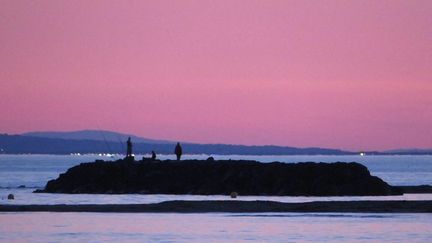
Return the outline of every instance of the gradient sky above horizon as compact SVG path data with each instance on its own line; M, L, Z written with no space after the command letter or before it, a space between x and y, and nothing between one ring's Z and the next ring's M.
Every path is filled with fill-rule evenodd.
M399 148L432 148L432 1L411 0L371 1L232 1L16 1L2 0L0 10L0 128L0 132L15 133L40 130L62 130L101 129L118 131L153 138L205 143L270 144L303 147L314 146L355 150L379 150Z

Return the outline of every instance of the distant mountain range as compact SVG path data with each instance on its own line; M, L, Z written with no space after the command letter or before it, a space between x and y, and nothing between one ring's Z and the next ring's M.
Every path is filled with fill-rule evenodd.
M135 135L101 130L80 130L82 131L60 132L30 132L17 135L0 134L0 153L15 154L29 153L40 154L99 153L113 153L125 154L125 142L129 136L132 140L134 153L148 153L153 150L160 154L168 154L173 153L175 141L160 140L140 137ZM299 148L293 147L268 145L264 146L253 146L222 144L197 144L184 142L182 144L184 153L189 154L215 154L226 155L230 154L247 155L347 155L358 154L358 152L353 152L336 149L316 148ZM432 154L432 149L400 149L380 152L368 151L363 151L367 154Z
M411 155L420 154L432 154L432 149L422 149L413 148L409 149L398 149L383 151L383 153L392 154L401 154L399 155L408 154L413 154Z
M71 139L76 140L90 140L101 141L118 142L122 142L126 141L131 136L131 140L137 143L167 144L172 144L175 142L171 141L159 140L140 137L134 135L115 132L103 130L81 130L79 131L70 131L66 132L54 131L47 131L29 132L21 134L22 136L26 136L48 138Z
M93 130L81 130L83 131L61 132L31 132L18 135L0 135L0 152L11 154L29 153L52 154L91 153L125 153L125 142L129 136L132 140L134 153L148 153L153 150L158 153L165 154L173 153L174 147L174 141L159 140L146 138L109 131ZM300 148L268 145L264 146L253 146L222 144L204 144L182 143L184 153L189 154L216 154L225 155L229 154L248 155L314 155L318 154L327 155L338 155L357 154L357 153L335 149L315 148Z

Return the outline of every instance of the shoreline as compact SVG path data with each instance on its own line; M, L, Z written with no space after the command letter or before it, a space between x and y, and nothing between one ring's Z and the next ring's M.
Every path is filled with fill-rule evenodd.
M389 185L391 186L398 189L399 190L401 190L402 194L432 194L432 185L413 185L399 186ZM34 193L50 193L52 192L43 192L44 187L0 187L0 189L37 189L32 192ZM79 193L52 193L54 194L81 194ZM107 195L107 193L89 193L92 194L96 194ZM182 194L162 194L165 195L184 195ZM218 194L216 195L221 195L226 196L225 194ZM125 193L118 193L119 194L121 195ZM135 194L141 194L139 193L132 193ZM268 196L272 196L270 195L265 195Z
M180 201L167 201L159 203L143 204L107 204L67 205L63 204L59 205L0 205L0 212L90 212L113 213L250 213L273 212L301 212L305 213L312 212L317 213L321 212L358 213L432 213L432 201L321 201L298 203L285 203L273 201Z

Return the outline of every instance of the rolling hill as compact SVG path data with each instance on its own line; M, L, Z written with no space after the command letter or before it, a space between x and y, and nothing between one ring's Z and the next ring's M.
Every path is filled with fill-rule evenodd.
M174 147L174 142L161 140L143 138L137 136L107 131L83 130L85 131L63 132L37 132L27 133L20 135L12 135L4 134L0 135L0 152L11 154L30 153L51 154L90 153L125 153L125 141L129 136L132 137L134 153L148 153L153 150L160 154L168 154L173 153ZM300 148L281 146L268 145L262 146L254 146L223 144L204 144L182 143L184 153L189 154L215 154L226 155L230 154L247 155L314 155L318 154L325 155L335 155L356 154L353 152L345 151L336 149L314 148Z

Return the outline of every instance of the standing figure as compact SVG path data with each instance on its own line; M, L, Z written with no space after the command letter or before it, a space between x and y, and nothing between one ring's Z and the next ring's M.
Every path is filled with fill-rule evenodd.
M151 158L152 160L156 160L156 154L153 150L151 153L152 154Z
M127 141L127 149L126 156L127 158L132 157L132 144L130 136Z
M181 143L177 143L176 147L175 148L175 153L177 157L177 160L180 160L182 153L182 148L180 144Z

